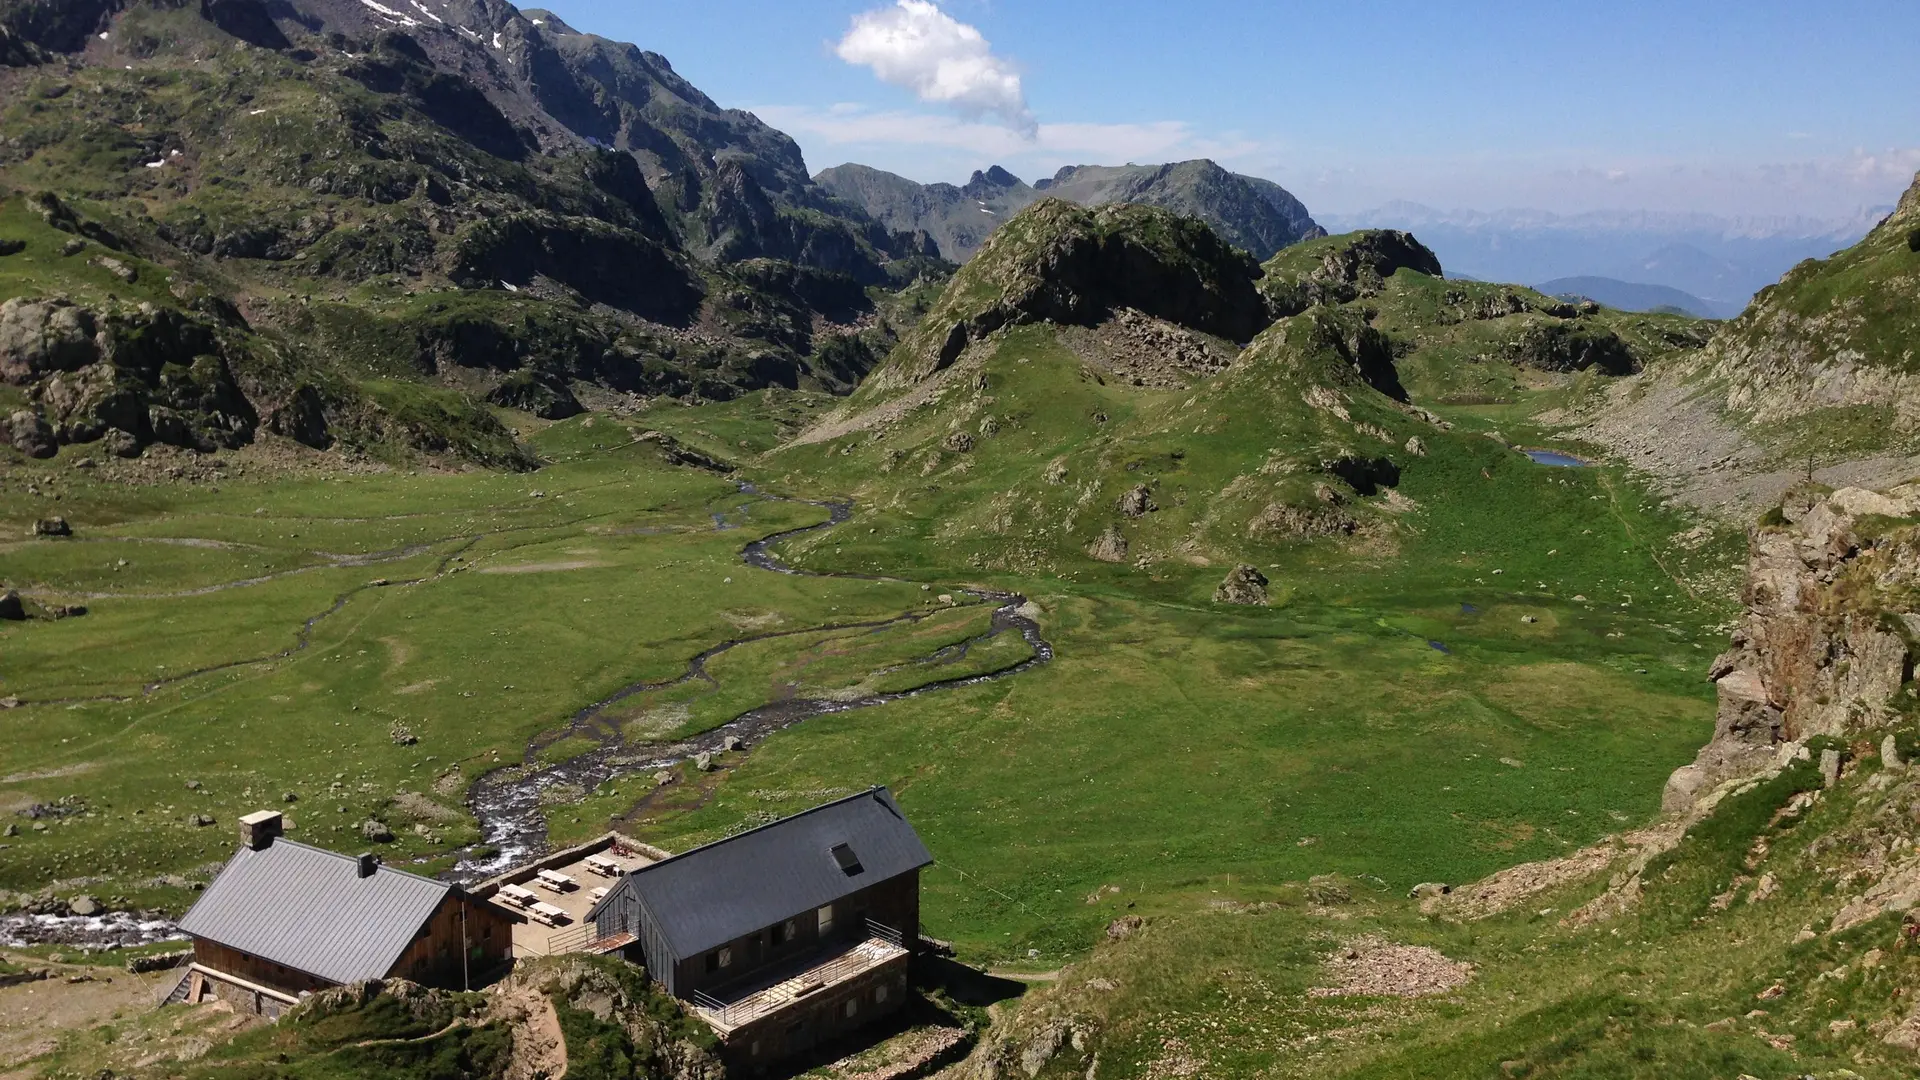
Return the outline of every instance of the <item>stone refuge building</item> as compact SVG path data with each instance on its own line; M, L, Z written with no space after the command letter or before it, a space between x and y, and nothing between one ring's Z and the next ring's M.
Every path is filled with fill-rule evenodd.
M281 814L264 810L241 818L241 847L179 923L193 941L194 957L168 1001L196 1002L219 997L243 1011L275 1017L304 993L369 979L396 978L456 989L509 958L513 919L470 896L460 887L380 865L371 855L349 856L283 838Z
M876 787L640 868L622 878L588 914L600 938L633 938L626 953L719 1033L729 1063L750 1071L896 1010L906 999L909 951L919 940L919 872L934 860L885 787Z

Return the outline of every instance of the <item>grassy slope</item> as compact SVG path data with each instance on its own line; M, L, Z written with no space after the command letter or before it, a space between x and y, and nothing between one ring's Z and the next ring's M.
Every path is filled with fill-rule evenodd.
M971 381L885 431L772 457L788 482L817 477L857 496L863 511L845 531L793 541L806 566L931 577L971 566L981 580L1034 597L1059 658L1016 681L819 720L773 741L680 816L672 801L648 809L660 834L680 843L713 837L761 814L874 780L894 783L942 859L928 877L930 926L979 960L1006 961L1037 947L1046 963L1077 953L1106 915L1081 903L1098 886L1120 882L1131 896L1178 892L1201 880L1258 889L1334 868L1392 883L1471 876L1515 860L1551 854L1654 812L1660 778L1702 738L1710 708L1702 671L1719 605L1695 602L1666 578L1655 557L1685 574L1663 539L1682 524L1639 498L1625 477L1596 470L1545 470L1479 435L1421 425L1430 453L1407 461L1399 490L1416 504L1383 539L1356 547L1249 539L1246 514L1268 498L1219 497L1223 487L1298 483L1258 475L1270 449L1292 461L1360 446L1354 428L1300 402L1299 355L1273 343L1216 384L1179 393L1104 386L1037 328L1010 333L986 362L983 396ZM1136 554L1158 552L1145 570L1094 562L1079 551L1128 485L1147 481L1164 509L1125 525ZM1272 609L1222 609L1209 602L1225 561L1254 561L1274 580ZM1007 419L965 456L932 450L957 415L973 430L987 412ZM1412 432L1411 419L1355 391L1352 415ZM1733 554L1724 547L1687 556L1704 568ZM1049 486L1039 474L1063 460L1068 482Z

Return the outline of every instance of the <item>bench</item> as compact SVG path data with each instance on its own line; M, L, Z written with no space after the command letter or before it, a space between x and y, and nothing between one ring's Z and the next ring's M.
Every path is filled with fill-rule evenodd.
M576 883L572 877L552 870L541 870L535 875L538 884L556 893L563 892L575 887Z
M605 856L596 854L587 856L583 861L584 865L591 871L605 877L620 877L624 872L623 867L617 862Z
M564 910L545 902L535 902L529 909L530 916L536 920L551 927L558 927L569 921L569 917Z
M508 884L501 887L498 894L501 901L516 907L524 909L537 902L537 895L526 889L514 884Z
M610 888L605 886L600 886L590 890L589 895L590 899L593 903L597 903L604 899L610 893Z

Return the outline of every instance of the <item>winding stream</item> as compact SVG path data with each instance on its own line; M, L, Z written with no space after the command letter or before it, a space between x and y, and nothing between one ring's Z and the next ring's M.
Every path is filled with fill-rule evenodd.
M527 746L520 762L485 774L470 789L467 804L481 826L483 855L468 856L446 875L467 882L482 879L549 850L542 795L558 785L577 786L590 792L615 778L665 769L701 753L719 752L731 742L745 749L772 733L815 716L840 713L1007 678L1052 660L1053 650L1019 594L980 589L954 589L956 593L996 605L988 630L968 642L946 646L918 663L951 662L964 656L972 645L1007 632L1018 632L1034 652L1028 658L996 671L933 681L909 690L837 700L798 697L768 702L698 736L668 744L633 746L625 744L617 723L608 716L613 706L636 695L696 681L713 682L706 665L722 653L755 642L848 629L879 629L921 621L933 612L911 612L886 619L811 626L725 640L694 656L680 675L667 679L633 683L576 713L567 726L541 734ZM835 528L852 518L851 503L792 500L766 494L743 482L741 491L765 501L797 501L829 510L827 522L779 532L747 544L740 553L747 566L785 575L896 582L904 579L875 575L805 571L785 563L772 551L777 544L797 536ZM560 763L540 765L540 752L562 740L583 735L599 743L595 749ZM734 528L723 513L714 514L716 529Z

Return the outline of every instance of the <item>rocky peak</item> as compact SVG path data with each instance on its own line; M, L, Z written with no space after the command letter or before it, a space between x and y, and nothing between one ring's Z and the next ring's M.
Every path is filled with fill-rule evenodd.
M951 282L922 325L902 345L884 378L913 383L951 365L970 344L1006 326L1046 321L1091 327L1127 308L1191 329L1244 344L1267 324L1266 310L1254 286L1260 270L1250 257L1226 243L1203 223L1165 210L1139 205L1112 205L1090 210L1057 199L1043 199L1005 224Z
M1920 530L1910 520L1920 515L1920 486L1910 484L1881 493L1851 487L1829 493L1810 487L1795 489L1769 521L1751 530L1745 611L1727 652L1715 659L1709 674L1716 684L1718 703L1714 736L1693 762L1673 773L1663 799L1668 811L1684 811L1726 784L1796 758L1807 739L1819 736L1851 739L1886 721L1897 707L1896 696L1913 672L1911 641L1920 637Z
M1261 286L1280 316L1296 314L1316 304L1343 303L1380 293L1386 280L1403 268L1434 277L1444 276L1438 257L1409 233L1395 230L1365 230L1316 241L1283 251L1265 264L1266 277Z
M1024 182L1001 166L995 165L984 171L975 171L968 182L961 190L966 193L978 197L988 197L1006 190L1024 186Z

